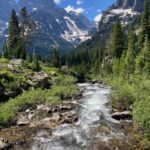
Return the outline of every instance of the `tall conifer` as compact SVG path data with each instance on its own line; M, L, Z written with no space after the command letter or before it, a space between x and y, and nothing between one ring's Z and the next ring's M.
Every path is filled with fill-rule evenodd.
M138 43L139 51L143 48L144 44L144 41L146 37L147 35L149 40L150 40L150 26L149 15L150 17L149 8L149 4L148 0L144 0L144 8L143 12L141 16L141 29L139 30L141 30L139 34Z
M122 54L124 49L125 49L125 39L121 24L119 20L113 25L112 34L112 52L114 57L119 58L120 58Z

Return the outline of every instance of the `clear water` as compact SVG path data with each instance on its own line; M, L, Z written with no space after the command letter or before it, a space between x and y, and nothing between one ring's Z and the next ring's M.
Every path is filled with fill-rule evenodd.
M107 142L110 139L116 137L123 138L124 136L122 132L121 131L117 132L116 125L120 123L119 122L111 118L110 112L110 108L106 107L106 103L108 102L108 97L110 92L110 88L106 86L102 87L98 84L92 84L86 83L82 84L79 84L80 89L83 91L83 97L80 101L81 106L79 110L77 110L79 114L79 121L73 124L64 124L53 130L52 135L52 136L44 138L45 137L38 137L38 135L35 139L35 142L32 148L32 150L82 150L80 149L91 150L92 146L97 139L103 141ZM102 132L101 133L97 132L94 132L95 129L101 125L105 125L109 130L107 134Z

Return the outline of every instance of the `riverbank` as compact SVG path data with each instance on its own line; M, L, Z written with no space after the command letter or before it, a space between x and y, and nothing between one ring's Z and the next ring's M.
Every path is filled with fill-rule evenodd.
M60 102L60 103L53 106L43 105L38 105L34 107L30 107L30 106L25 110L18 113L15 124L8 127L1 128L0 133L0 139L7 139L9 142L6 143L6 149L8 145L8 149L15 150L24 150L31 149L32 146L34 142L34 137L36 137L37 133L42 136L46 136L51 134L52 129L53 129L65 123L74 123L78 118L77 114L73 113L72 110L79 107L77 103L78 102L73 99L72 100L68 100Z
M30 63L20 59L7 60L5 59L0 59L0 97L1 95L0 104L0 150L3 147L7 148L11 147L11 149L17 149L21 150L22 149L26 150L28 146L30 146L32 139L35 134L37 129L43 126L44 127L42 123L38 125L38 123L44 121L41 119L51 116L50 109L47 113L47 110L39 110L39 107L43 107L49 109L53 108L55 112L64 111L61 109L67 109L67 106L62 106L65 100L69 100L76 96L80 94L78 87L76 84L77 79L70 74L70 73L66 71L61 68L54 68L45 64L40 63L41 69L38 73L34 71L30 68ZM54 121L50 126L55 126L57 125ZM25 145L26 146L22 148L21 145ZM14 148L11 146L15 144ZM55 116L56 118L59 116Z
M111 109L107 106L109 94L110 90L108 86L96 84L87 83L83 83L78 85L80 89L81 94L76 97L72 97L72 99L65 100L58 104L54 106L42 105L38 105L35 107L29 107L25 110L19 113L17 120L18 125L12 126L8 128L3 128L0 132L0 138L4 137L10 141L10 145L12 150L25 150L29 149L38 150L49 149L53 147L58 150L71 149L73 150L77 148L80 149L89 149L93 147L98 150L102 147L106 149L118 148L122 150L128 145L128 147L132 147L134 145L130 144L133 142L129 136L129 132L133 126L130 124L123 124L116 120L111 117Z
M124 80L123 78L114 76L115 75L110 75L103 78L99 76L92 76L92 79L96 81L102 81L106 83L112 87L112 91L110 95L110 101L109 105L114 109L116 109L119 113L126 112L131 112L131 113L133 117L133 128L130 132L133 139L135 139L137 148L141 150L148 149L150 148L150 142L149 131L150 133L149 126L149 115L150 111L149 106L150 85L150 80L146 77L148 76L133 76L128 80Z

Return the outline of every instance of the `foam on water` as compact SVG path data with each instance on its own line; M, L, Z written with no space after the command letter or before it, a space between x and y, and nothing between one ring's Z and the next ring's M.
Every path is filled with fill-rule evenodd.
M123 134L121 133L116 134L114 130L111 126L112 123L119 123L119 122L111 118L110 111L110 109L105 105L108 101L108 96L110 92L110 88L106 86L101 88L99 84L94 84L84 83L82 84L78 84L78 85L83 92L83 97L80 101L82 106L80 111L79 120L74 124L64 124L54 130L51 137L48 139L41 137L36 137L34 146L31 148L34 150L81 150L84 146L84 149L88 149L88 144L96 137L100 138L103 141L108 141L111 137L115 136L119 136ZM92 129L100 125L102 121L110 127L110 131L109 135L102 134L100 135L96 135L91 134ZM58 139L55 137L59 137Z

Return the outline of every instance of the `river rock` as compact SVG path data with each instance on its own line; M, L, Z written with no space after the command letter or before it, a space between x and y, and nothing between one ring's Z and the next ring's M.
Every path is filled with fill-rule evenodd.
M61 122L60 121L61 124L66 123L71 123L69 124L76 122L78 119L78 117L76 116L77 115L71 112L66 112L68 113L63 113L62 116L63 116Z
M68 111L72 109L72 106L70 105L61 105L60 107L59 105L59 110L63 112L66 111Z
M92 84L94 84L98 82L97 80L92 80Z
M21 115L18 120L17 123L18 126L22 126L29 125L29 120L25 117Z
M132 118L132 113L129 111L125 111L123 112L116 112L111 115L111 117L117 120L124 120L128 119L131 120Z
M62 115L59 113L53 113L53 115L51 119L52 120L56 122L59 122L61 119Z
M1 138L0 141L0 150L8 150L6 149L10 148L11 145L7 139L5 139Z
M49 113L51 110L51 108L45 105L38 105L37 108L37 110L47 112Z

